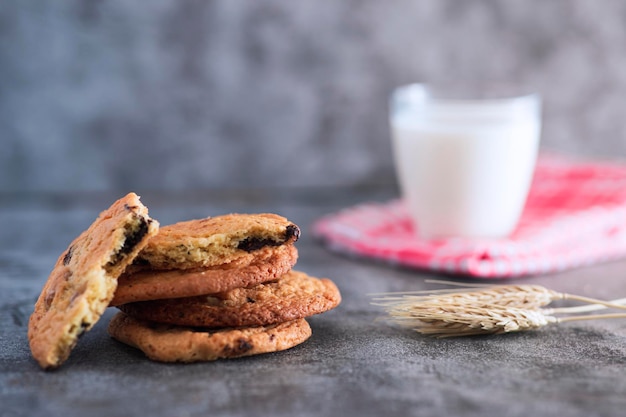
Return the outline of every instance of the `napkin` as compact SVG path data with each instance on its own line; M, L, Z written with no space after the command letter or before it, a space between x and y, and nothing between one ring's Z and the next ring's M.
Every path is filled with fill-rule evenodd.
M530 191L520 222L512 235L503 239L452 238L425 240L418 238L404 201L400 199L382 202L365 202L322 217L313 224L312 233L332 250L361 257L376 259L400 266L479 278L506 278L548 273L616 259L626 256L626 166L616 162L578 160L554 155L541 155L538 159Z

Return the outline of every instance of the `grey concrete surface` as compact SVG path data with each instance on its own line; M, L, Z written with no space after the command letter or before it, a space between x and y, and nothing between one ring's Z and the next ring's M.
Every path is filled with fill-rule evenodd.
M374 262L335 255L312 239L309 232L310 223L319 216L357 202L388 199L394 191L371 189L313 189L233 192L143 193L142 200L163 224L221 213L273 211L287 216L302 227L297 268L314 275L332 277L343 293L343 302L337 309L310 319L314 335L305 343L288 351L248 358L187 365L151 363L138 351L113 341L106 333L106 323L115 310L109 309L96 327L82 338L67 362L57 371L43 372L30 356L26 336L27 318L57 256L117 195L109 193L57 194L0 194L0 417L101 416L351 416L551 416L560 417L623 416L626 409L626 319L562 324L536 331L502 336L436 340L376 321L381 312L370 304L369 293L433 288L424 278L443 278L425 272L397 269ZM515 282L543 284L552 289L606 299L626 296L626 260L545 276L526 278Z
M544 147L568 153L611 158L626 158L626 120L622 115L626 95L625 2L618 0L524 0L393 0L389 1L277 0L160 0L154 1L4 0L0 10L0 190L69 190L188 189L223 187L343 185L393 183L394 179L386 117L387 96L394 86L415 81L485 81L521 83L539 91L545 98Z

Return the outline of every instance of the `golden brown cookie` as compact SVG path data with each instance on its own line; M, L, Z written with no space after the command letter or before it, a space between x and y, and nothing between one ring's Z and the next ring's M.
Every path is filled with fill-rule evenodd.
M297 240L300 234L300 228L285 218L275 214L229 214L226 215L182 222L162 227L157 236L151 239L138 257L137 264L156 269L188 269L210 267L241 261L248 264L253 258L256 251L266 248L292 244Z
M238 288L225 292L203 296L179 299L160 300L126 304L118 307L122 311L135 318L176 325L208 327L230 327L268 325L306 317L325 312L338 306L341 300L340 291L330 279L318 279L298 271L291 271L276 281L257 285L249 288Z
M276 279L289 271L297 261L298 253L295 246L291 244L277 247L266 247L253 252L250 257L242 258L236 261L208 268L185 270L143 270L130 274L124 274L119 278L117 290L114 298L111 302L111 306L140 301L179 298L226 291L234 288L245 287Z
M102 212L92 225L72 242L67 250L58 259L37 301L29 322L28 335L31 352L41 367L46 369L56 367L66 360L80 335L91 328L98 320L112 299L117 285L117 278L147 242L149 237L155 235L158 230L158 223L149 217L147 208L140 203L138 195L131 193L116 202L108 209Z
M301 319L275 325L232 329L209 330L198 328L190 328L153 323L132 318L120 312L111 319L108 330L111 336L121 342L139 349L150 359L162 362L190 362L209 361L225 358L234 358L284 350L302 343L311 336L311 328L305 320Z

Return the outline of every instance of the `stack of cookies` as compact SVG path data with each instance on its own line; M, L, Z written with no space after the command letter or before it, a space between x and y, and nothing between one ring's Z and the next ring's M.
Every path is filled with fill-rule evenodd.
M108 330L114 338L140 349L153 360L188 362L249 355L286 349L301 343L311 335L311 330L304 318L336 307L340 301L339 291L331 280L314 278L293 270L298 254L294 244L300 233L298 226L275 214L232 214L223 216L188 221L162 227L141 252L131 268L119 278L117 290L111 304L123 311L112 319Z
M101 214L92 227L82 234L59 259L37 303L29 324L29 340L33 354L43 368L54 368L66 359L81 333L92 327L107 306L116 306L120 310L109 323L109 332L115 339L142 350L150 359L167 362L193 362L245 356L288 349L305 341L312 335L305 318L332 309L340 303L340 292L331 280L315 278L294 270L298 255L295 244L300 234L298 226L275 214L234 214L184 222L159 228L157 222L147 216L147 210L132 192Z

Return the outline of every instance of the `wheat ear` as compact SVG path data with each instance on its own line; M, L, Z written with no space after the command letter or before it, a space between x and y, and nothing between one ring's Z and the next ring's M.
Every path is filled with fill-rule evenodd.
M407 309L390 311L391 316L395 322L412 328L420 333L439 337L462 336L485 334L492 334L535 329L557 321L555 317L548 316L537 310L498 306L474 306L466 304L448 304L444 306L428 303L422 303L409 310Z
M394 306L411 305L422 302L435 302L443 304L456 304L460 303L475 304L491 304L514 307L527 308L536 308L543 307L556 300L569 300L587 303L591 306L585 309L591 311L603 308L626 309L626 299L611 301L605 301L582 296L554 291L539 285L502 285L494 286L472 287L465 291L445 292L392 293L384 294L380 297L373 298L374 304L381 306ZM578 311L571 308L570 313L585 311L577 306ZM553 312L567 313L564 309L554 309Z
M382 296L373 299L375 305L384 306L410 306L416 303L428 302L444 304L495 304L505 306L528 308L535 308L542 307L557 299L562 299L563 295L543 287L534 285L509 285L507 286L493 286L478 290L460 291L449 293L431 293L424 295L414 295L410 293Z
M626 318L626 313L562 317L555 317L554 313L574 313L591 311L604 308L626 309L622 299L609 302L581 296L553 291L539 285L507 285L505 286L490 286L470 287L464 291L450 292L450 290L407 293L394 293L375 298L373 304L384 307L394 322L411 327L420 333L440 337L465 336L483 334L494 334L535 329L553 323L581 320L618 318ZM585 306L549 309L541 308L558 299L574 300L590 304Z
M415 306L411 309L393 310L389 312L392 320L401 325L409 327L422 334L438 337L454 337L505 333L538 329L550 324L573 321L599 319L626 318L626 313L576 316L561 318L550 315L539 309L528 309L495 305L474 306L463 303L455 305L439 305L431 303L423 303Z

